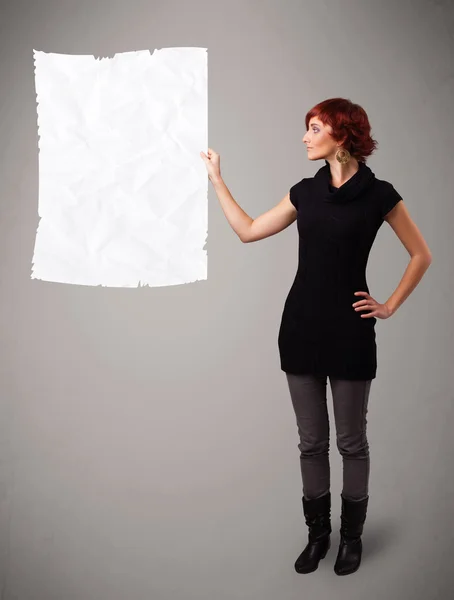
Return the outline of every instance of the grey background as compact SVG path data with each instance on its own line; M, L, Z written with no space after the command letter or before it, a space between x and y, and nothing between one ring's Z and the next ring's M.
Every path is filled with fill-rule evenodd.
M453 7L450 2L296 1L39 1L11 0L0 5L1 138L1 217L0 580L1 600L297 599L302 598L447 600L454 592L452 562L454 486L452 474L453 446L453 243ZM221 172L236 201L254 218L274 206L297 180L312 175L325 163L308 161L302 140L306 110L327 97L344 96L365 107L380 147L368 163L379 178L393 182L432 250L433 263L417 289L389 321L377 320L378 370L369 399L368 432L371 454L370 505L363 538L363 560L359 572L340 579L332 570L339 540L341 460L335 444L331 391L327 385L330 419L333 510L333 547L314 575L297 575L292 565L308 539L302 513L297 429L284 373L280 371L277 338L282 308L297 267L297 225L259 243L242 244L227 223L210 183L209 194L208 281L166 288L123 289L61 285L29 278L38 219L38 145L33 50L112 57L117 52L176 46L208 47L209 145L221 154ZM396 287L410 258L388 224L384 223L372 249L366 276L373 296L383 303Z

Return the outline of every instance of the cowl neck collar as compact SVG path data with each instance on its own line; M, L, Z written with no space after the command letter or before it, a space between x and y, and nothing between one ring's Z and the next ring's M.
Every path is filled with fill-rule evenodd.
M318 170L314 177L320 185L323 196L323 200L327 202L340 203L344 203L352 201L368 188L373 182L375 175L369 167L363 162L358 160L359 169L354 175L338 188L330 192L330 181L331 175L329 162L325 160L325 165Z

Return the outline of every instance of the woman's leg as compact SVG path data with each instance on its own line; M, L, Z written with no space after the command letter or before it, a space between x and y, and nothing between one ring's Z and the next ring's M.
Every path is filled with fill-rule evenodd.
M301 375L286 373L292 402L296 416L299 438L300 461L303 489L303 496L307 499L313 499L321 497L330 490L329 437L329 421L326 394L327 376Z
M352 500L362 500L368 496L368 488L370 469L369 447L367 436L367 416L369 394L372 380L345 380L330 378L330 382L333 398L333 406L336 428L336 436L338 449L343 458L343 486L342 497Z

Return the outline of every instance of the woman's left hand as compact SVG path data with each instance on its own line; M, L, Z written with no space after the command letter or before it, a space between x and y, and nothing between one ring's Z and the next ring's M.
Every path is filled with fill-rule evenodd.
M364 314L360 314L360 318L364 318L377 317L381 319L385 319L389 318L392 314L391 310L386 304L382 304L378 303L375 299L366 292L360 291L353 293L356 295L362 295L366 299L360 300L352 305L355 311L359 312L363 310L370 310L371 312Z

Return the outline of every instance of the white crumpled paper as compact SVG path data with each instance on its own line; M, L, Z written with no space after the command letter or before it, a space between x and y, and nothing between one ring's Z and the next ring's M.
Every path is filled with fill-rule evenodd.
M203 248L206 242L208 217L208 176L199 152L207 147L207 48L165 48L116 54L113 58L97 59L89 55L67 55L34 51L39 141L39 219L33 258L32 278L61 283L120 287L161 286L188 283L207 278L207 253Z

